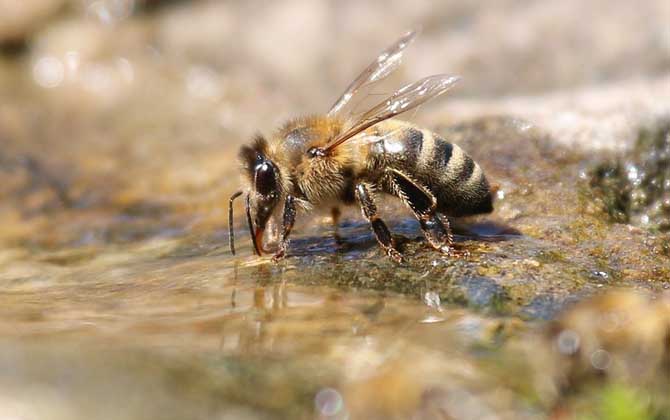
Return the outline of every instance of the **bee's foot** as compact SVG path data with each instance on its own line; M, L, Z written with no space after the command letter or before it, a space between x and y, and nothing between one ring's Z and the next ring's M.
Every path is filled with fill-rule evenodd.
M334 233L333 235L333 239L335 243L335 246L339 248L344 248L348 245L347 244L338 233Z
M398 264L402 264L404 261L402 254L395 249L390 247L387 251L387 255L395 262Z
M470 256L470 252L468 250L462 249L457 249L452 246L445 245L441 247L440 246L439 251L442 252L442 253L454 258L467 258Z
M285 250L279 250L273 255L272 260L273 263L277 263L286 257L286 255Z

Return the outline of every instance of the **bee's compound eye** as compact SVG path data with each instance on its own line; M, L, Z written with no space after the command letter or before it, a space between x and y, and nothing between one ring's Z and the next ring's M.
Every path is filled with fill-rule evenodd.
M273 193L277 190L277 182L275 169L273 164L268 161L264 161L256 165L255 170L255 188L257 192L263 195L269 195Z

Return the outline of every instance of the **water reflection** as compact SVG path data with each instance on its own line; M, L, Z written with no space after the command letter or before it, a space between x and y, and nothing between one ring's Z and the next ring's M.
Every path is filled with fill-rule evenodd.
M514 320L477 313L443 300L435 282L420 278L423 300L383 291L340 289L321 284L301 284L299 279L314 278L308 270L287 265L275 265L261 258L231 258L199 237L192 243L167 238L141 244L127 244L101 254L92 253L85 259L65 259L57 266L48 262L57 256L43 257L40 264L41 281L30 276L32 283L22 286L10 280L34 268L38 262L17 264L0 274L4 292L0 294L0 330L6 339L49 344L48 349L75 342L80 363L109 377L109 368L98 366L86 350L111 345L176 358L200 375L206 375L216 393L240 399L250 406L278 410L282 407L298 407L323 419L408 417L433 418L438 413L473 419L501 408L517 414L528 408L515 390L505 382L510 375L500 345L515 327ZM609 372L621 358L605 345L582 347L583 341L590 334L578 326L566 326L547 343L523 344L531 356L523 363L535 363L550 352L536 349L558 349L559 356L571 360L584 348L585 361L595 370ZM605 333L619 330L631 324L631 319L611 310L587 318ZM472 294L472 302L490 301L490 279L474 279L470 282L452 282L452 286ZM343 270L354 262L331 266ZM552 373L544 372L543 381L549 381ZM487 363L499 366L500 376ZM483 283L485 296L476 295ZM249 251L248 245L241 245L241 251ZM38 375L21 371L20 375Z

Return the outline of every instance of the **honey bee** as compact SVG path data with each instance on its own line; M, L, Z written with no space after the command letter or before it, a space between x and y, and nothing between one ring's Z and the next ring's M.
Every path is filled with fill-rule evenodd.
M417 31L410 31L386 49L352 82L326 115L307 116L289 121L269 138L257 135L251 144L242 147L239 154L246 188L234 193L229 200L229 236L231 253L235 254L233 224L233 201L244 194L247 221L255 253L261 256L264 251L264 232L271 217L280 220L279 243L273 259L278 260L286 255L288 240L298 211L330 206L337 225L337 204L358 204L385 253L399 264L403 259L387 226L378 214L375 198L378 193L385 193L401 199L418 220L424 235L432 247L445 254L454 255L453 239L446 216L462 216L488 213L493 210L491 189L481 167L460 148L428 130L391 118L411 110L444 93L458 82L459 77L442 74L427 77L403 87L367 111L355 116L345 112L345 107L360 90L385 78L397 68L405 50L416 37Z

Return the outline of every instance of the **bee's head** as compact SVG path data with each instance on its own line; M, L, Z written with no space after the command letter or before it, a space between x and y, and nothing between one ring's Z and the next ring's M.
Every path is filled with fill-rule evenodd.
M263 234L269 219L278 203L282 194L282 186L278 166L268 157L267 148L267 141L260 135L255 138L252 146L243 146L240 151L240 157L244 170L248 177L251 187L248 199L247 215L253 243L258 255L262 250Z

